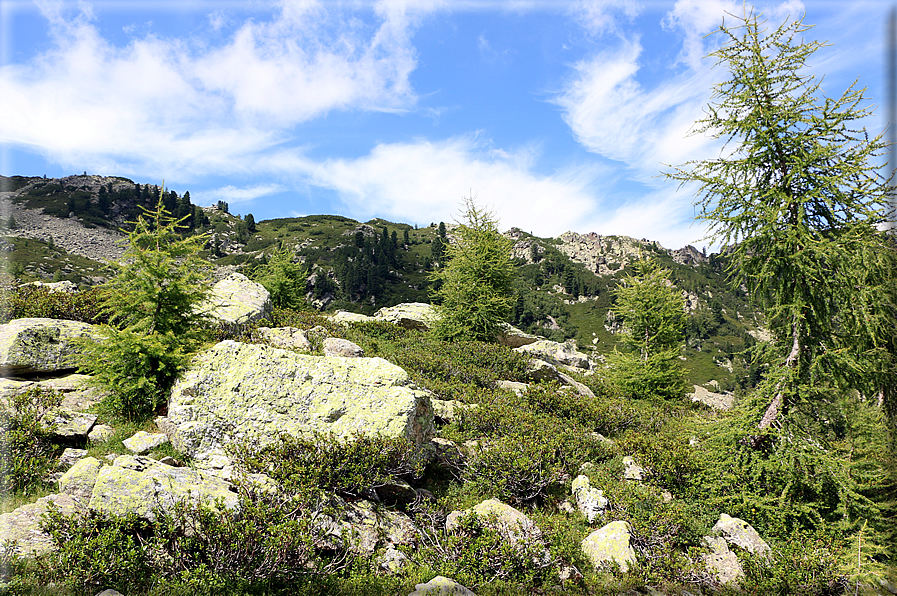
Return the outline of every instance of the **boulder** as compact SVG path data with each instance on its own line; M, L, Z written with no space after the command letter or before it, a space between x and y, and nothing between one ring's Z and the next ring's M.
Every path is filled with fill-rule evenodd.
M419 532L409 517L402 512L387 510L380 510L371 502L364 500L348 502L334 495L327 509L328 513L321 514L317 521L324 532L325 546L346 548L360 555L369 556L373 554L378 546L383 543L393 546L410 546L416 543Z
M64 280L57 282L45 282L37 281L21 284L24 286L33 286L45 289L52 293L64 293L71 294L78 291L78 286L74 283L68 280Z
M728 543L739 547L751 553L761 555L770 555L770 548L753 527L745 521L738 518L735 518L723 513L718 521L711 530L713 536L720 536Z
M433 413L428 394L416 388L404 370L380 358L347 358L314 356L266 346L244 344L226 340L197 355L173 387L167 417L160 426L178 450L199 460L233 442L249 437L261 444L269 443L283 432L297 437L320 431L346 437L358 432L405 438L420 448L427 445L434 433Z
M555 366L545 361L537 359L533 359L528 362L526 373L526 378L531 382L550 381L562 382L559 372Z
M169 441L168 437L164 434L160 433L148 433L144 431L139 431L131 437L123 441L123 445L131 452L139 455L146 453L159 446Z
M734 395L727 393L712 392L700 385L693 385L694 389L693 393L689 394L691 401L701 403L716 410L727 411L733 407L734 403Z
M424 303L403 303L395 306L382 308L377 311L374 316L375 320L390 322L407 329L413 329L425 331L429 330L438 318L436 311L430 304Z
M581 352L577 351L574 343L568 342L560 343L541 339L532 343L515 348L515 351L530 355L534 358L548 362L557 366L563 365L586 370L592 367L587 355Z
M475 596L475 593L451 579L443 576L437 576L425 583L415 585L415 590L407 596Z
M113 437L115 433L113 427L103 424L95 425L88 434L88 440L92 443L98 443L107 441Z
M42 531L40 527L41 518L49 509L51 505L56 507L62 514L71 515L83 511L83 506L69 494L53 494L40 498L36 502L20 506L11 512L0 515L0 534L4 538L0 543L0 555L6 556L13 553L22 556L37 556L53 551L53 545L50 536ZM10 553L7 549L7 541L13 541L15 545Z
M350 323L357 323L370 322L375 320L374 318L363 314L340 310L331 315L332 320L336 322L345 324Z
M511 381L505 380L496 381L496 387L504 390L511 391L518 396L522 395L528 390L529 386L525 383Z
M57 469L64 472L69 469L79 461L87 456L87 450L74 448L66 448L60 457L57 464Z
M709 573L720 583L730 583L735 581L744 575L743 569L737 556L731 552L724 538L706 536L702 539L710 552L702 556L702 558Z
M630 545L631 527L627 521L614 521L591 533L582 541L581 547L584 553L597 569L613 564L618 565L621 571L625 573L629 571L630 566L636 564L635 551Z
M78 438L84 438L88 436L94 425L97 419L97 415L71 410L67 408L58 408L48 413L44 418L45 422L53 424L53 434L57 437L65 439Z
M581 396L595 399L596 397L594 393L585 385L577 381L567 374L558 371L558 376L561 382L575 390Z
M59 487L60 493L64 493L83 500L87 502L90 498L100 470L102 465L100 461L93 457L85 457L72 466L59 480Z
M503 538L513 545L523 544L536 540L541 540L542 532L530 518L515 508L495 499L489 499L478 504L472 510L454 511L447 516L446 523L446 530L451 532L458 528L462 518L472 512L478 516L483 522L495 528Z
M603 496L603 490L590 486L589 478L585 475L579 475L572 483L571 491L576 501L577 507L586 517L589 523L594 523L595 520L603 517L608 504L608 499Z
M53 373L75 369L74 356L80 352L77 341L82 338L98 339L93 325L74 321L40 318L25 318L14 320L0 326L0 375L5 377Z
M496 338L497 343L513 348L516 348L537 342L544 339L542 337L526 333L506 323L504 323Z
M218 477L185 467L173 467L143 456L122 455L117 457L111 465L101 467L92 488L89 506L90 510L117 516L133 513L151 521L155 519L155 509L160 508L165 511L171 511L177 501L201 502L215 506L219 503L225 508L232 509L238 507L238 495L231 491L231 485Z
M625 456L622 461L624 465L623 479L630 481L640 481L644 480L647 474L645 470L635 462L631 456Z
M294 327L281 327L277 328L261 327L255 331L255 339L274 347L310 352L312 349L312 345L302 330Z
M229 323L243 324L264 318L269 315L272 307L269 293L262 285L252 281L240 273L232 273L225 278L217 282L212 288L208 300L199 307L200 312L206 313L212 318L222 322Z
M356 344L348 340L338 338L328 337L323 340L323 351L325 356L335 357L356 358L360 358L364 356L364 350Z

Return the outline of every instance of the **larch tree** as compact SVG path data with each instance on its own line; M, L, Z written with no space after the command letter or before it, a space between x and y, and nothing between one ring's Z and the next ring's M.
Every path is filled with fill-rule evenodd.
M709 238L726 247L734 284L744 284L753 299L764 308L778 351L767 377L768 404L758 426L762 431L786 416L789 408L828 400L832 390L850 387L867 391L875 384L886 407L894 409L894 320L897 315L893 275L896 259L893 238L879 230L888 217L889 181L878 172L875 160L888 148L881 135L870 137L858 122L872 113L855 81L836 99L823 96L819 82L807 69L807 60L826 44L801 38L809 28L801 20L786 22L770 33L756 14L747 12L730 27L724 22L718 30L725 42L711 55L730 76L715 86L712 101L693 131L724 140L726 145L717 159L688 162L665 173L671 179L698 184L699 218L709 223Z

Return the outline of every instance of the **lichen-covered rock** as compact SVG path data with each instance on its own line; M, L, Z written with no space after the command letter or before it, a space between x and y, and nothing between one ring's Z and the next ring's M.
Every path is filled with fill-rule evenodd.
M419 531L408 516L399 511L379 510L371 502L364 500L348 502L339 497L333 496L329 504L328 512L319 516L317 522L324 533L324 539L330 548L346 548L358 554L368 556L372 555L378 546L384 543L394 546L410 546L416 543Z
M556 367L546 361L538 359L533 359L528 362L526 373L526 379L532 382L551 381L563 382Z
M645 470L635 462L631 456L625 456L622 461L624 465L623 479L631 481L640 481L644 480L647 474Z
M168 437L164 434L160 433L148 433L145 431L137 431L133 436L123 441L123 445L131 452L139 455L146 453L159 446L169 441Z
M369 322L374 321L374 318L363 314L340 310L331 315L332 320L338 323L346 324L346 323Z
M88 434L88 440L92 443L98 443L107 441L113 437L115 433L114 429L110 425L101 424L99 425L95 425Z
M635 550L630 546L631 527L627 521L614 521L591 533L582 541L581 547L584 553L597 569L613 564L617 564L622 572L627 573L631 565L636 565Z
M529 386L525 383L518 382L505 380L496 381L496 387L504 390L511 391L518 396L522 395L528 390Z
M535 358L548 362L557 366L564 365L586 370L592 367L587 355L576 350L576 345L569 342L560 343L541 339L540 340L520 347L514 348L515 351L527 354Z
M256 339L274 347L296 350L307 352L312 351L312 345L302 330L294 327L280 327L276 328L260 327L255 332Z
M438 315L436 311L430 304L424 303L404 303L389 307L385 307L378 310L374 316L375 320L390 322L407 329L415 329L425 331L429 330L435 323L438 319Z
M5 542L10 541L14 542L15 546L12 552L22 556L36 556L47 553L53 550L53 546L50 536L41 530L40 525L42 515L47 512L51 503L63 514L70 515L83 511L82 505L73 497L67 494L53 494L39 499L34 503L23 505L13 511L0 515L0 534L3 538L0 542L0 554L7 554Z
M564 384L574 389L581 396L593 399L596 398L595 394L584 384L577 381L569 375L568 375L558 370L558 377Z
M225 278L217 282L211 289L209 299L197 308L201 312L206 313L212 318L223 322L240 324L247 323L264 318L269 315L272 307L269 293L262 285L252 281L240 273L232 273Z
M513 507L495 499L489 499L478 504L472 510L454 511L447 516L446 523L446 530L451 532L458 528L461 519L471 511L487 524L493 525L500 535L513 545L523 544L537 540L541 540L542 532L531 518Z
M81 338L99 339L92 325L80 322L43 318L24 318L14 320L0 326L0 375L5 377L38 374L55 373L75 368L74 357L80 351L76 341Z
M603 516L608 504L607 498L603 496L603 491L591 486L589 479L586 475L579 475L572 483L571 491L576 501L577 507L586 517L589 523L594 523L595 520Z
M59 480L59 488L60 492L89 501L100 469L102 465L100 461L93 457L85 457L73 465Z
M155 509L160 508L164 511L171 511L175 504L180 501L201 502L215 507L219 502L225 508L236 508L238 504L238 495L231 491L231 484L212 475L188 468L169 466L143 456L120 455L110 466L104 466L99 470L91 495L89 506L91 510L117 516L133 513L140 517L150 520L155 520Z
M693 385L694 392L688 395L692 401L704 404L716 410L727 411L733 407L734 403L734 395L727 393L712 392L700 385Z
M466 408L466 404L457 400L442 400L431 398L431 402L433 407L435 417L445 422L450 422L456 419L457 414L460 410Z
M404 370L380 358L343 358L306 355L267 346L243 344L227 340L197 355L172 389L167 419L161 426L177 449L198 459L246 436L264 445L282 433L303 437L313 432L331 432L338 436L366 433L406 438L419 447L426 446L434 433L433 413L428 394L415 387Z
M753 527L745 521L738 518L735 518L723 513L718 521L714 526L711 531L713 535L720 536L728 543L739 547L753 554L766 555L770 554L770 548Z
M97 415L71 410L67 408L59 408L50 412L45 416L44 421L53 425L53 434L58 437L65 438L82 438L87 437L94 425L97 419Z
M504 323L496 337L496 342L512 348L516 348L537 342L544 339L542 337L526 333L506 323Z
M344 339L328 337L323 340L323 351L325 356L335 357L356 358L360 358L364 356L364 350L359 346L353 342Z
M743 569L737 556L731 552L724 538L706 536L702 539L710 552L702 556L702 558L708 571L712 574L717 581L721 583L730 583L735 581L744 575Z
M426 583L415 585L415 590L407 596L477 596L472 591L451 579L443 576L437 576Z

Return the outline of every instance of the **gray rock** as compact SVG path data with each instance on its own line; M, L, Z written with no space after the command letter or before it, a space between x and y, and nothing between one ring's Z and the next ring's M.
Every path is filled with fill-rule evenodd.
M437 576L426 583L415 585L415 590L407 596L475 596L475 593L451 579L441 576Z
M72 410L65 408L60 408L48 413L45 417L45 421L53 424L53 433L56 437L67 438L84 438L88 436L94 425L97 419L97 415Z
M734 395L728 393L712 392L701 386L697 385L693 385L694 389L693 393L689 394L691 401L701 403L710 407L716 410L727 411L731 409L734 405Z
M612 564L617 564L622 572L627 573L630 567L636 564L635 550L630 546L631 527L627 521L614 521L591 533L582 541L581 547L584 553L598 570Z
M372 317L358 313L349 312L340 310L331 315L332 320L336 322L345 324L349 323L368 322L375 321L374 317Z
M68 470L80 460L87 457L87 450L83 449L70 448L66 448L58 461L57 470L64 471Z
M603 491L591 486L588 476L583 475L579 475L572 483L571 491L576 501L577 507L586 517L590 524L599 518L603 518L608 502L607 498L603 496Z
M256 339L274 347L296 350L307 352L312 351L312 345L302 330L294 327L281 327L277 328L261 327L255 331Z
M730 583L735 581L744 576L743 569L737 556L731 552L724 538L706 536L702 539L710 552L702 556L702 558L709 573L720 583Z
M451 532L457 529L462 518L472 512L478 516L485 523L494 527L505 540L514 545L541 541L542 533L536 524L527 516L515 508L495 499L489 499L478 504L472 510L454 511L447 516L446 523L446 531Z
M209 299L199 307L199 311L206 313L212 318L223 322L240 324L247 323L264 318L269 315L272 307L269 293L262 285L252 281L240 273L232 273L225 278L219 281L212 287Z
M594 393L585 385L577 381L567 374L558 371L558 377L563 383L572 388L581 396L595 399L596 397Z
M124 596L119 592L113 589L106 589L96 595L97 596Z
M753 554L766 555L770 555L770 548L767 543L763 540L752 526L745 521L738 518L734 518L724 513L722 513L718 521L711 530L712 534L716 536L720 536L728 543L739 547Z
M264 444L271 442L281 433L300 436L315 432L331 432L339 436L350 436L359 432L406 438L422 449L434 434L433 414L428 394L416 388L404 370L380 358L346 358L311 356L266 346L242 344L227 340L197 355L172 389L167 420L158 423L178 450L196 458L247 437Z
M644 480L647 474L643 468L637 464L631 456L627 456L622 459L624 466L623 479L631 481L640 481Z
M318 522L325 533L325 541L332 547L347 548L358 555L371 556L380 544L412 546L416 543L419 532L409 517L400 511L378 510L370 501L362 500L350 503L339 497L333 497L328 508L329 512L319 516Z
M151 434L144 431L139 431L131 437L123 441L123 445L131 452L139 455L146 453L159 446L169 441L168 437L164 434L160 433Z
M390 544L379 558L378 563L380 568L392 574L396 574L410 564L410 561L406 555L394 547Z
M100 424L102 425L95 425L88 434L88 440L92 443L99 443L107 441L113 437L115 433L114 429L108 425Z
M531 344L544 339L542 337L526 333L506 323L502 325L502 329L496 337L497 343L513 348L517 348L523 346Z
M568 342L560 343L542 339L541 340L516 348L515 351L527 354L534 358L548 362L556 366L564 365L586 370L592 367L587 355L581 352L577 351L575 343Z
M25 318L14 320L0 326L0 375L5 376L57 373L75 368L74 356L80 351L76 341L81 338L98 339L93 325L80 322L42 318Z
M38 281L23 284L23 286L34 286L43 288L52 293L66 293L71 294L78 291L78 286L72 282L67 280L56 282L50 282L50 283Z
M527 364L526 377L530 382L553 381L562 382L559 372L555 366L545 361L537 359L533 359Z
M91 510L117 516L133 513L148 520L154 520L156 507L169 512L179 501L200 502L214 506L220 502L224 508L230 509L238 507L238 495L231 491L231 484L221 479L189 468L169 466L143 456L122 455L116 458L112 465L100 468L93 487L89 504Z
M89 501L100 469L102 465L100 461L93 457L85 457L72 466L59 480L59 489L61 493L65 493L84 500Z
M430 304L424 303L403 303L395 306L382 308L375 313L374 319L393 323L401 327L426 331L432 328L438 318L436 311Z
M0 553L6 554L5 541L13 541L15 545L12 549L13 553L24 556L36 556L50 552L54 549L50 536L41 530L40 525L42 515L47 512L49 503L53 503L60 512L69 515L83 511L83 507L72 495L62 494L54 494L39 499L34 503L23 505L11 512L0 514L0 533L3 537L0 547Z
M496 382L496 387L505 390L514 392L516 395L520 396L528 390L529 386L525 383L511 381L505 380L500 380Z
M348 340L337 338L328 337L323 340L323 351L325 356L352 358L360 358L364 356L364 350L356 344Z

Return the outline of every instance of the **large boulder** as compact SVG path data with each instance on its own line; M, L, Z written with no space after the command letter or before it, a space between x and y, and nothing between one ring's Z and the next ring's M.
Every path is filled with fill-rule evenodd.
M262 285L252 281L240 273L232 273L225 278L217 282L212 288L208 300L199 307L200 312L206 313L214 319L227 323L243 324L264 318L269 315L272 307L269 293Z
M748 523L741 519L732 517L723 513L718 521L711 530L712 535L721 537L729 544L737 546L753 554L762 555L770 555L770 548L766 542L762 539L757 531Z
M522 346L531 344L544 339L542 337L526 333L521 330L506 323L503 323L499 332L496 337L497 343L513 348L517 348Z
M419 447L427 445L434 433L433 411L428 394L416 388L404 370L380 358L346 358L305 355L268 346L244 344L226 340L199 354L173 387L167 417L161 426L177 449L195 458L203 458L244 437L265 445L281 433L302 437L314 432L331 432L339 436L349 436L358 432L406 438Z
M14 320L0 326L0 376L6 377L53 373L57 373L76 368L72 358L80 351L76 340L83 338L98 339L93 325L81 322L43 318L24 318Z
M584 553L597 569L610 565L616 564L622 572L626 573L632 565L636 564L635 550L630 546L631 532L631 527L627 521L614 521L591 533L582 541L581 547Z
M725 539L718 537L704 536L703 541L709 552L703 555L702 559L709 573L720 583L730 583L736 581L744 575L743 569L737 556L729 549Z
M199 502L214 506L221 505L225 508L232 509L238 507L238 497L229 483L215 475L184 467L173 467L143 456L122 455L117 457L111 465L103 466L96 473L89 504L91 510L115 516L120 516L133 513L145 519L154 520L156 507L170 512L175 504L182 501ZM84 479L94 472L85 465L83 469L84 476L70 479L70 486L77 486L83 492L89 481Z
M53 506L62 513L68 515L81 512L83 509L78 500L67 494L54 494L40 498L36 502L23 505L10 512L0 515L0 535L3 539L0 543L0 555L15 554L25 556L36 556L47 553L53 550L53 544L50 536L41 530L40 523L42 516ZM15 545L10 551L6 551L10 543Z
M564 365L576 368L588 370L592 367L587 355L577 350L575 344L568 342L560 343L542 339L532 343L515 348L516 351L529 355L533 357L550 363L556 366Z
M515 508L495 499L488 499L474 506L472 510L454 511L446 517L446 530L451 532L459 527L461 519L466 515L473 513L485 523L495 528L503 538L513 545L523 544L535 540L541 540L542 532L531 518Z
M374 316L375 320L385 321L390 322L407 329L415 329L426 331L430 329L438 318L436 311L430 304L424 303L403 303L395 306L382 308L377 311Z
M331 315L331 319L336 322L345 324L352 323L363 323L375 321L374 317L358 313L340 310Z

